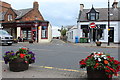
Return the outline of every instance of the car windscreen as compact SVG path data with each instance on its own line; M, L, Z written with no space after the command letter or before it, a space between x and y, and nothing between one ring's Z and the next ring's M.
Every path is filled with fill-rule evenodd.
M0 35L9 35L7 31L1 30L0 31Z

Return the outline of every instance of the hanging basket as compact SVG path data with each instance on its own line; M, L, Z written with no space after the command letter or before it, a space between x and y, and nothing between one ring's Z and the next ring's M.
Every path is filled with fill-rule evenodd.
M20 58L16 58L18 59L15 59L9 63L9 67L10 71L17 72L23 71L28 69L29 65L28 63L25 63L24 59Z
M97 80L95 79L99 80L97 79L104 80L112 80L112 75L110 75L111 77L109 79L108 74L107 76L104 70L98 70L96 69L94 70L89 67L87 69L87 78L90 80L95 80L93 79Z

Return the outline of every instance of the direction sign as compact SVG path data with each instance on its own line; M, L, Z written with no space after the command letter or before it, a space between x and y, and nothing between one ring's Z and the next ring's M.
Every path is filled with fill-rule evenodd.
M89 25L90 28L95 28L96 26L94 22L90 23L90 27Z

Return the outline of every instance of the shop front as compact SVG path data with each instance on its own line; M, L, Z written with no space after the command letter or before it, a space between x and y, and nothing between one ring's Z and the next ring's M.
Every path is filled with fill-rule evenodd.
M100 40L104 40L104 36L105 32L104 32L106 28L106 25L102 24L98 24L98 26L97 24L95 28L90 28L89 25L81 25L82 34L81 37L85 37L89 39L90 42L95 42Z
M4 23L2 24L3 28L4 29L8 31L8 30L6 29L11 28L11 32L9 30L9 33L12 33L15 35L11 35L16 39L17 38L18 40L18 38L22 39L23 42L27 41L32 40L35 42L40 42L42 38L43 39L48 41L46 42L50 42L51 40L52 35L51 34L51 27L48 21L42 21L36 20L38 21L32 21L20 22L8 23ZM43 40L42 42L44 42Z

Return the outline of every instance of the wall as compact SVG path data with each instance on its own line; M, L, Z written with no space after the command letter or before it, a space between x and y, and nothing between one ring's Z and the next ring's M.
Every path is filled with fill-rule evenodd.
M120 28L119 26L120 22L119 23L116 21L111 21L110 23L110 27L114 27L114 43L119 43L120 41L120 35L119 37L120 30L119 32ZM100 40L98 41L104 42L108 42L108 22L93 22L97 25L98 24L106 24L106 29L104 29L104 40ZM80 33L79 37L82 37L82 30L80 26L83 25L88 25L92 22L80 22L78 26Z
M52 28L51 24L48 24L48 39L41 39L41 26L39 26L40 28L38 31L38 35L39 33L38 38L39 39L38 42L41 43L51 42L52 38Z
M73 28L68 31L67 32L67 41L71 42L75 42L75 37L80 35L78 35L79 33L79 32L77 28ZM73 35L72 33L73 31Z

